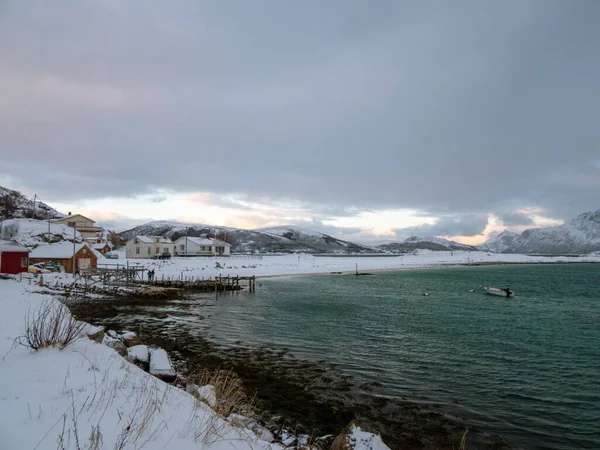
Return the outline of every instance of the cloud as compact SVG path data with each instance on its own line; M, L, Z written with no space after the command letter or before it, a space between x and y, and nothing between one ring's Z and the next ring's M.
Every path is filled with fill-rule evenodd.
M205 192L242 210L266 203L256 199L280 199L293 213L315 208L319 219L353 216L367 210L415 209L437 217L498 212L503 215L530 204L543 208L553 217L567 219L576 213L597 208L599 130L595 121L600 114L598 2L535 1L424 3L382 1L374 8L360 1L266 3L260 8L247 2L155 2L148 8L137 2L79 2L34 0L3 7L0 16L0 150L11 156L0 158L0 180L12 175L14 182L50 199L76 201L105 198L134 198L163 190L182 193ZM469 234L477 229L442 218L430 233L454 230Z
M458 216L450 216L442 217L432 224L424 224L420 226L397 229L395 232L398 239L404 239L413 235L424 236L463 236L468 237L482 235L488 224L488 217L484 215L473 214Z
M509 227L518 226L527 226L535 224L533 218L525 214L517 212L506 214L499 216L500 219L504 225Z

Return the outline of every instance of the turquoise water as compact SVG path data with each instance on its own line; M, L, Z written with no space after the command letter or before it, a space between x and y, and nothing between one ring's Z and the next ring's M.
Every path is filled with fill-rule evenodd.
M263 280L255 295L221 296L202 325L211 337L224 345L281 346L306 359L331 361L360 381L378 381L384 385L384 395L438 405L488 433L499 434L515 444L527 448L600 448L600 265L569 264L565 265L531 265L454 268L377 273L373 276L356 277L347 275L296 277ZM517 293L514 299L484 295L481 288L485 285L509 287Z

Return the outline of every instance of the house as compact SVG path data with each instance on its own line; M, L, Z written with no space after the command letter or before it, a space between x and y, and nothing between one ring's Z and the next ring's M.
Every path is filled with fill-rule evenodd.
M70 211L67 217L58 219L54 219L53 222L59 224L63 224L76 229L82 236L84 238L96 238L98 234L104 230L102 228L93 226L96 222L88 218L79 214L71 215Z
M104 255L112 250L111 245L105 242L101 242L99 243L95 243L91 244L91 248L100 253Z
M205 237L186 237L184 236L175 241L175 255L182 256L229 256L230 254L231 245L228 243L217 239Z
M29 256L31 264L42 262L50 262L54 261L63 266L66 272L73 272L73 267L80 269L95 268L97 265L98 255L85 243L78 243L74 244L70 242L62 242L51 244L41 244L32 250Z
M171 240L162 236L146 236L138 235L140 236L135 236L127 241L126 246L126 258L150 258L159 254L169 254L173 255L174 251L174 245Z
M15 241L9 240L0 240L0 273L9 274L16 274L28 271L29 261L29 255L30 251Z

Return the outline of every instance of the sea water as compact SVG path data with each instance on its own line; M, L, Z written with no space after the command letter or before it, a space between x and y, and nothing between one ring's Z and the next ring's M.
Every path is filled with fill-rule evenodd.
M600 448L600 265L587 264L527 265L450 268L376 273L372 276L335 275L290 277L262 280L257 292L250 296L221 296L214 304L202 327L214 341L226 346L279 346L287 348L303 359L331 361L360 382L376 381L383 384L388 395L444 406L486 432L503 436L512 443L527 448ZM483 294L483 285L512 289L517 295L510 299Z

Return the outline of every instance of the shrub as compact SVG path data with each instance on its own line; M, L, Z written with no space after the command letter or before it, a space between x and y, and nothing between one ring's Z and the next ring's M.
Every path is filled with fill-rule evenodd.
M18 337L18 343L28 347L36 351L45 347L56 347L63 349L79 337L87 325L85 322L80 322L74 319L67 308L59 302L54 300L49 300L42 303L39 307L29 310L25 318L25 335Z

